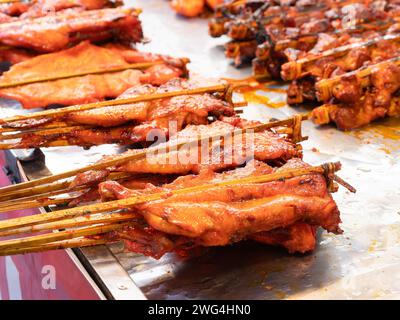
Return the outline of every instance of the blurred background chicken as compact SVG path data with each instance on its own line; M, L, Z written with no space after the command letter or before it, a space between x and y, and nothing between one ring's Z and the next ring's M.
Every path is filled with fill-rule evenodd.
M172 8L179 14L188 17L194 17L198 16L202 13L208 8L214 10L216 9L216 7L224 2L224 0L173 0L171 3Z

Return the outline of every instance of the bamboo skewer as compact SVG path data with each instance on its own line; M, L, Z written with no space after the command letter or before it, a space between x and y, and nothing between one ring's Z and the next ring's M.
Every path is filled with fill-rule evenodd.
M313 63L318 60L328 57L332 56L337 58L343 56L351 50L357 48L368 47L372 46L376 44L380 41L400 41L400 34L390 34L382 37L378 37L367 41L353 43L327 50L320 54L313 55L312 57L307 57L294 61L288 62L282 66L287 71L289 71L285 75L284 80L293 80L297 78L301 77L305 67Z
M6 205L2 205L0 209L0 213L7 212L9 212L19 210L23 210L33 208L45 207L53 205L59 205L66 204L75 198L59 198L57 199L53 199L31 200L26 200L22 202L17 201L14 203L9 203Z
M316 83L316 88L318 100L322 101L326 101L333 96L333 89L336 84L340 83L340 81L346 78L352 77L356 77L362 88L366 87L370 85L370 75L374 72L382 69L391 64L400 65L400 57L395 57L376 64L361 68L357 70L350 72L331 78L321 80Z
M81 130L98 129L104 129L104 130L117 127L98 127L91 125L68 125L65 123L60 126L41 126L30 128L0 128L0 141L16 139L25 137L27 135L32 134L44 136L49 135L58 135L67 134L72 132ZM233 103L233 108L237 109L245 107L248 105L248 101L241 101ZM18 133L13 133L14 130ZM238 109L236 112L240 112ZM1 131L4 132L2 135Z
M84 189L89 189L92 185L86 185L71 187L71 181L63 181L47 185L43 185L27 189L20 190L19 192L6 193L0 196L0 201L5 201L9 200L8 204L9 203L13 203L17 201L28 199L29 200L39 195L42 197L47 197L57 195L61 192L66 193L80 191ZM133 176L133 174L126 172L111 172L107 179L115 181L122 180ZM1 205L6 204L6 202L2 202ZM15 199L17 197L20 199Z
M98 213L111 212L116 210L127 209L138 204L168 198L172 196L177 195L208 190L213 188L248 183L265 183L273 181L289 179L294 177L312 174L323 174L326 176L334 174L334 172L340 169L340 163L328 163L323 165L305 168L296 168L264 175L219 182L180 189L140 196L106 202L62 210L55 212L23 217L0 221L0 231L4 231L37 225L50 222ZM355 189L351 187L350 191L355 192ZM0 248L4 247L0 243Z
M77 229L72 230L68 230L55 233L48 233L46 234L18 239L7 240L0 242L0 255L3 250L11 250L24 248L33 246L37 246L56 241L65 240L105 233L118 230L130 224L128 223L115 223L113 224L103 225Z
M89 75L94 75L108 73L113 73L131 69L145 69L155 65L166 63L163 61L154 61L152 62L146 62L142 63L128 64L124 66L120 66L106 69L96 69L61 75L51 76L47 77L35 78L17 81L10 83L0 83L0 89L8 88L26 85L30 84L37 83L52 81L84 76Z
M98 224L116 223L128 221L138 217L138 215L134 213L106 213L102 214L94 215L87 217L86 216L46 223L39 225L30 227L26 227L18 229L14 229L9 231L0 232L0 237L4 237L13 235L24 234L29 234L38 232L49 231L80 227L91 226Z
M0 188L0 192L3 194L7 194L12 195L16 192L21 192L21 190L50 183L56 181L74 176L81 173L91 170L97 170L122 164L128 161L132 161L142 159L147 156L147 152L157 151L158 147L153 147L140 152L133 154L121 155L112 159L97 163L84 167L42 178L18 184ZM308 119L308 114L287 119L249 127L247 128L235 130L229 133L229 135L234 134L240 134L251 129L259 131L281 126L289 125L295 123L297 119ZM171 148L178 148L191 143L197 143L203 140L214 138L220 138L221 134L213 136L212 135L199 139L195 139L175 144L168 146Z
M92 246L105 244L111 242L106 239L97 239L81 238L76 239L58 241L38 246L33 246L24 248L20 248L2 251L0 254L4 256L22 254L34 253L53 250L73 248L82 247Z
M10 134L2 135L0 137L0 141L15 139L22 138L27 135L32 134L45 136L46 135L54 135L70 133L74 131L81 130L85 130L95 128L92 126L88 126L80 125L78 126L73 126L57 128L50 128L52 129L44 128L36 128L32 130L32 129L27 132L22 132Z
M128 98L124 98L111 100L78 105L55 109L52 109L38 112L24 115L19 115L3 119L0 119L0 124L2 124L19 121L38 118L60 116L72 112L84 111L104 107L119 105L130 104L174 97L177 96L186 95L201 94L213 92L224 92L231 88L228 84L218 84L220 85L209 86L205 87L160 93L151 94ZM240 84L234 86L236 87L240 86Z

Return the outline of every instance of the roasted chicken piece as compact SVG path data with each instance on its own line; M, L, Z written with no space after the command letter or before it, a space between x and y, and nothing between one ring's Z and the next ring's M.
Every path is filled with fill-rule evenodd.
M148 144L153 142L156 137L167 138L170 132L175 133L189 124L203 124L208 123L210 115L218 118L225 115L230 117L234 113L232 105L209 94L191 95L177 96L171 98L118 106L106 107L67 114L61 118L69 124L82 124L91 125L96 128L74 130L68 133L51 135L27 133L15 147L19 148L49 146L53 140L66 140L70 145L90 146L109 143L130 144L141 143ZM134 87L126 91L120 98L135 97L146 94L173 91L196 87L202 84L195 81L189 81L177 78L158 88L150 85L143 85ZM33 120L17 123L16 127L29 127L47 123L40 120ZM52 119L50 119L46 122L51 123Z
M219 186L200 191L170 196L164 199L136 205L130 209L141 215L149 226L158 231L171 235L190 238L195 246L221 246L240 241L258 233L291 226L297 222L305 222L313 226L321 226L330 232L341 233L339 212L335 203L328 191L325 176L317 174L312 174L284 180L257 184L247 183L223 187ZM288 168L308 166L300 160L291 160L281 168L274 169L264 163L254 161L245 167L221 173L206 171L197 176L182 176L171 183L161 187L153 187L139 191L127 189L114 181L107 181L99 184L99 190L104 200L125 198L178 189L193 186L212 184L213 182L270 173L284 170Z
M159 259L166 254L172 252L183 258L187 258L195 256L204 252L206 248L197 244L193 239L188 237L171 235L157 230L151 227L142 219L138 217L135 222L130 226L126 227L120 231L106 235L96 236L95 238L106 238L111 242L123 240L124 244L125 250L154 258ZM306 253L314 250L316 242L315 231L316 227L305 223L299 222L285 228L279 228L265 232L257 233L247 238L268 245L285 247L291 253Z
M297 104L310 101L315 101L317 98L315 92L315 83L321 80L333 77L373 64L398 56L400 53L400 44L399 39L391 41L379 37L374 39L374 45L360 47L349 50L347 54L337 57L334 55L324 58L319 59L302 70L303 75L295 79L290 85L288 89L288 98L287 100L289 104ZM360 98L362 94L361 90L357 90L351 81L345 81L334 88L336 96L339 100L349 102L355 101ZM285 79L294 66L289 63L282 65L282 77ZM319 55L309 54L303 58L313 59Z
M39 17L54 13L63 10L72 8L82 10L92 10L104 8L109 7L114 7L121 4L119 1L114 2L107 0L34 0L36 1L24 2L17 2L5 4L0 4L0 13L4 14L10 17L17 17L21 19Z
M215 10L216 9L218 5L222 4L224 0L172 0L171 5L174 10L179 14L186 17L195 17L200 15L204 11L206 7L208 7L213 10Z
M339 129L348 130L364 126L375 120L386 116L395 117L400 117L400 105L398 95L400 87L400 67L393 63L389 63L383 68L376 68L370 76L371 80L370 86L366 88L362 88L360 81L354 76L344 77L333 89L333 100L321 106L316 108L312 111L313 121L318 124L326 124L333 121Z
M69 105L93 102L116 97L131 87L143 83L147 83L159 85L173 78L187 75L186 61L159 55L144 53L119 45L100 47L85 41L75 47L59 52L39 56L12 66L10 70L4 73L0 78L0 84L39 78L43 78L44 72L46 77L67 75L77 71L82 72L124 66L130 63L136 63L156 61L165 61L165 64L159 64L142 71L131 69L117 72L83 76L46 82L39 82L16 87L0 89L0 97L14 99L20 102L24 108L30 109L52 105Z
M77 175L71 186L93 185L102 181L112 172L121 172L169 175L176 174L198 173L205 169L217 171L224 169L237 167L254 158L258 160L273 163L283 163L292 158L302 156L301 150L298 146L284 137L271 131L254 132L250 130L242 135L230 136L235 129L247 128L256 123L237 118L224 118L220 121L216 121L208 125L192 125L171 136L169 142L157 145L161 151L155 152L150 149L146 150L149 154L143 159L128 162L122 165L105 170L85 172ZM169 150L168 146L191 141L197 137L204 138L211 135L225 137L222 141L214 138L211 142L198 145L188 144L183 148ZM135 154L144 150L129 150L124 154ZM108 156L103 159L108 161L112 156Z
M289 253L303 253L310 252L314 250L316 245L316 234L317 226L308 224L303 222L297 222L290 226L285 228L279 228L266 232L262 232L249 236L249 239L255 240L255 241L269 245L277 246L281 246L287 249Z
M134 9L114 8L107 9L91 10L87 11L65 10L46 16L30 19L28 24L24 19L0 24L0 44L31 49L41 52L53 52L65 49L84 40L89 40L93 42L100 42L112 39L123 42L134 43L141 42L143 37L141 25L138 14Z

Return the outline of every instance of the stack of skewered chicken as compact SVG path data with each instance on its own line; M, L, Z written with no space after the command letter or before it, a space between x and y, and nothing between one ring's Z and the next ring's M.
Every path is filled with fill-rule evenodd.
M150 92L170 80L179 77L188 77L186 66L188 59L177 59L166 56L138 51L132 46L143 39L141 25L138 18L139 10L111 7L118 4L105 1L57 1L43 0L34 3L22 13L9 12L13 21L0 24L0 46L4 45L2 57L13 64L0 78L0 98L16 100L26 109L56 107L100 102L112 98L124 99L137 93L127 89L140 84L144 85L139 90ZM127 125L144 123L146 119L150 125L152 120L150 115L147 120L144 112L140 115L126 115L122 109L115 107L112 112L118 112L127 120L115 121L107 108L92 113L103 114L104 122L74 120L66 119L42 119L27 123L2 126L0 139L4 141L18 137L22 138L21 144L7 143L10 148L37 147L58 144L53 140L62 141L77 139L76 144L86 146L108 143L101 136L107 136L108 141L123 143L119 137L124 136L125 142L129 138ZM97 137L93 140L87 136L86 142L75 138L85 134ZM52 7L55 11L44 13L42 9ZM21 52L30 53L26 56L20 55ZM9 149L4 144L2 149Z
M0 140L9 142L0 144L0 149L47 147L76 145L86 147L108 143L130 145L134 148L119 155L108 156L89 166L0 189L0 212L47 206L68 206L54 212L0 221L0 237L11 237L15 239L0 241L0 255L6 255L108 243L123 240L127 250L158 258L171 251L184 256L207 247L222 246L249 239L267 244L284 246L290 252L307 252L314 249L316 242L316 230L320 227L337 234L341 233L339 210L330 193L337 191L338 183L355 192L353 188L335 174L340 168L340 163L329 163L319 166L311 166L303 162L300 143L303 139L301 132L302 115L287 119L265 123L244 120L237 116L236 107L243 107L243 102L234 102L233 95L236 89L249 85L249 81L201 80L187 80L186 60L139 52L129 46L143 38L136 10L113 8L100 9L80 1L78 6L63 7L58 11L36 16L27 24L23 17L32 9L23 9L13 21L0 24L0 43L12 50L21 48L31 50L32 57L14 64L0 79L0 97L16 99L26 108L57 106L61 107L0 119Z
M105 157L100 161L87 167L0 189L0 211L6 211L60 204L71 207L60 211L0 221L0 236L12 236L43 231L47 233L0 242L0 254L13 254L111 242L123 240L128 250L158 258L169 251L188 256L195 249L226 245L247 239L285 247L291 252L306 252L314 249L316 241L316 229L321 226L329 232L341 233L339 211L330 193L337 190L336 181L353 190L335 174L341 164L335 163L312 167L302 161L301 147L298 143L302 141L301 128L302 116L265 123L244 120L233 115L233 106L228 93L221 95L222 85L203 87L195 86L189 80L175 80L160 88L164 97L157 90L143 91L143 86L134 87L136 102L130 105L130 111L157 110L156 129L164 123L176 123L175 127L168 126L154 132L146 124L140 133L159 139L158 144L131 150L119 155ZM175 107L176 112L164 117L160 113L159 106ZM197 110L189 110L191 105Z
M226 55L235 59L235 64L239 65L252 60L254 74L292 81L287 92L289 105L308 103L313 105L324 104L311 112L314 121L319 124L334 122L341 129L348 130L365 125L376 119L388 116L400 116L400 111L396 97L399 84L399 72L397 59L399 55L399 19L400 7L397 1L337 1L327 0L318 2L306 1L294 1L284 4L277 1L234 1L220 8L216 17L210 23L210 32L214 37L226 34L234 40L226 45Z

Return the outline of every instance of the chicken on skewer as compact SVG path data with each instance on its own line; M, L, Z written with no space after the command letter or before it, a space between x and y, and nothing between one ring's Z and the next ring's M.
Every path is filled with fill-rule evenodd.
M0 78L0 97L12 99L19 101L25 109L44 107L51 105L68 105L86 103L98 101L108 98L115 98L131 87L143 83L158 85L162 84L173 78L187 75L186 64L188 59L176 59L166 56L141 52L121 45L111 44L101 47L89 43L85 41L75 47L59 52L39 56L12 66L10 70L4 73ZM43 70L45 69L47 77L68 75L77 70L83 73L95 69L108 69L127 66L131 64L143 62L160 62L159 64L149 67L143 71L128 69L123 71L100 74L87 75L51 81L34 83L13 87L5 87L10 83L39 78L43 77Z
M112 39L127 43L134 43L141 42L143 38L141 25L137 11L133 9L115 8L105 8L107 9L92 10L79 12L73 11L63 11L54 13L54 15L35 18L30 20L28 25L24 20L14 21L0 24L0 45L25 48L34 50L38 52L53 52L61 50L85 40L89 40L93 42L100 42Z
M233 117L231 118L223 118L207 125L189 126L171 136L167 143L156 145L162 152L153 152L148 148L149 155L145 158L140 160L129 161L119 166L78 174L72 183L71 188L84 185L93 185L105 179L111 172L123 172L133 174L143 173L148 174L177 175L192 173L198 173L205 168L216 171L239 166L253 158L261 161L280 164L285 162L289 159L302 156L301 147L295 143L294 133L289 134L280 134L270 130L265 130L255 133L251 128L262 124ZM213 135L213 141L200 146L196 146L188 144L187 148L173 149L173 145L191 141L194 136L202 138ZM219 136L223 137L227 134L234 134L235 129L245 129L249 128L249 132L237 136L225 137L224 141L214 138ZM135 154L140 150L129 150L125 154ZM114 156L108 156L103 160L109 160ZM301 139L301 133L297 132L296 135Z
M338 226L340 219L336 205L328 191L334 191L337 187L332 184L333 173L341 167L338 163L314 167L309 167L300 160L290 160L287 165L277 169L262 163L248 164L246 167L222 173L205 172L195 178L191 176L182 177L158 189L149 185L147 190L138 191L126 189L117 183L105 182L100 185L100 192L104 198L123 198L119 200L46 214L9 220L0 222L1 235L17 234L21 231L25 233L60 228L64 226L87 226L98 222L97 213L118 209L129 208L129 212L125 213L126 217L131 222L120 224L114 223L124 218L119 214L111 214L110 217L116 216L113 223L86 228L71 230L54 234L49 234L0 242L0 254L11 254L41 250L54 247L52 241L71 239L125 229L124 225L133 227L137 226L138 218L143 217L148 225L159 231L179 237L188 238L198 246L217 246L239 241L251 236L253 232L257 233L292 226L294 221L304 221L314 226L320 225L329 231L337 233L342 232ZM183 209L188 205L193 208L193 200L198 204L194 206L196 214L192 215L190 211ZM155 206L156 212L149 208L150 203ZM84 222L79 216L87 215ZM160 214L165 218L159 220ZM196 223L192 225L193 218ZM110 234L105 235L108 239Z
M222 245L255 236L256 240L287 247L292 252L305 252L311 250L315 242L315 228L320 224L331 231L340 232L337 226L338 220L333 206L330 212L328 203L322 205L324 201L333 201L317 191L319 185L318 180L309 177L320 176L328 168L338 168L337 165L328 167L307 169L301 161L293 158L302 155L294 143L284 138L294 135L293 131L283 130L282 125L290 122L278 122L273 126L253 126L253 128L275 128L265 131L256 131L253 135L262 134L251 140L255 144L252 148L255 158L265 161L274 167L258 160L250 161L244 168L236 168L241 162L232 161L232 148L247 162L250 158L243 157L244 143L234 144L231 149L227 145L227 136L222 140L224 145L215 142L207 147L208 152L212 157L201 158L201 166L198 162L188 166L181 155L187 156L187 149L171 150L174 140L181 141L191 137L194 133L209 132L212 126L215 132L226 131L225 123L236 124L245 127L251 123L238 119L224 119L226 122L215 122L209 126L189 127L171 138L170 147L160 166L152 163L155 158L151 157L146 160L126 163L126 167L116 165L116 170L124 170L128 173L157 173L167 174L167 180L171 177L170 173L179 174L196 173L196 175L183 176L167 184L158 187L152 184L141 185L142 190L133 190L135 177L127 177L120 183L110 180L102 182L110 173L92 172L76 178L71 190L78 184L88 186L99 186L97 197L101 196L103 200L128 197L120 202L127 200L132 203L129 207L130 213L126 216L130 221L126 228L115 224L98 228L93 227L80 231L68 233L68 238L85 235L92 235L116 228L118 232L100 236L103 240L114 241L121 238L130 241L128 246L132 251L144 253L151 256L158 257L169 251L185 252L187 248ZM62 226L74 226L69 222L52 223L39 226L30 219L29 225L19 222L22 229L9 230L12 221L0 224L0 233L6 235L38 231ZM167 209L171 214L175 212L179 215L173 219L173 223L169 225L163 222L157 227L158 218L151 213L147 213L140 207L148 202L160 207L162 213L161 206L177 206L178 211ZM184 211L180 211L186 205L192 206L193 201L197 202L198 213L193 218L199 228L188 230L180 227L182 234L174 231ZM303 217L292 220L292 213L285 217L285 205L280 207L281 201L276 200L283 194L282 201L299 201L299 215ZM63 247L64 244L48 243L53 235L45 235L42 240L32 242L32 245L41 243L45 247L18 248L19 252L26 250L42 250L48 247ZM101 205L79 209L84 214L93 214L114 208L123 208L122 203L100 209ZM77 225L83 226L101 221L94 217L86 220L73 219ZM211 208L221 208L221 212L213 210L216 214L207 220L201 219L207 215L206 204ZM216 217L223 218L225 235L220 233L215 226L217 222ZM51 221L67 216L60 211L51 215ZM326 189L335 190L334 185L322 178ZM170 164L176 152L181 153L178 163ZM271 229L255 220L260 212L260 219L267 224L272 223ZM0 243L1 251L11 249L7 243ZM234 182L230 180L251 176L250 180ZM322 209L318 207L315 197L324 199L321 203ZM255 184L258 175L266 184ZM62 232L57 234L57 240L66 239ZM275 225L274 218L279 216L283 220ZM307 201L315 208L315 212L307 206ZM220 173L214 172L235 168L237 169ZM159 196L159 191L164 192L169 196ZM248 135L244 131L241 136L248 139ZM248 218L247 214L254 215L254 220ZM142 195L146 197L147 201L141 202ZM206 231L203 224L206 220L208 226ZM280 213L273 214L275 206ZM100 220L108 221L105 217L99 216ZM261 213L265 205L269 209ZM39 216L33 220L43 221ZM148 248L158 248L160 250L153 251ZM265 217L272 213L271 220ZM293 208L293 202L286 208ZM36 224L31 230L30 223ZM205 156L197 150L197 155ZM243 212L243 225L240 217ZM157 150L165 149L160 145ZM329 173L329 180L334 176ZM129 185L129 178L134 183ZM275 131L284 133L276 135ZM89 200L81 197L82 201ZM116 216L119 220L124 217ZM156 158L163 154L156 154ZM221 166L221 159L225 160ZM17 251L3 251L8 253ZM266 173L268 178L263 178ZM308 200L303 200L304 195ZM243 226L245 230L240 231Z
M194 17L198 16L204 12L208 8L215 10L218 6L218 5L222 4L224 0L171 0L171 7L179 14L186 17Z
M325 100L325 104L312 110L312 117L315 123L320 124L326 124L333 121L341 130L348 130L364 126L377 119L385 117L400 117L400 102L397 95L400 88L400 67L398 62L396 63L390 59L363 69L363 68L356 72L347 73L340 76L340 81L334 85L333 92L333 98L329 100ZM356 75L364 72L370 70L370 72L365 79L358 78ZM340 93L340 89L344 90ZM365 80L368 79L367 84ZM398 60L398 57L394 58Z
M1 201L10 201L14 203L2 203L2 209L16 203L16 199L37 200L36 204L43 205L40 199L73 191L81 191L86 188L92 188L105 179L120 181L124 183L139 185L155 176L174 177L178 174L198 173L205 168L220 170L238 166L254 158L279 166L292 157L301 157L301 146L295 143L305 140L301 134L301 122L305 118L299 115L288 119L266 123L251 122L238 118L225 118L207 125L189 126L179 132L172 133L169 142L160 143L147 149L128 151L122 154L106 157L94 164L75 170L18 185L11 187L2 188ZM63 181L48 185L48 183L76 176L72 183ZM98 195L92 194L90 199L95 200ZM167 137L159 136L158 142ZM83 201L89 200L84 194Z
M397 16L396 6L382 6L382 2L378 1L371 6L364 1L348 1L332 2L328 1L304 7L300 6L285 8L270 5L259 7L253 10L241 10L223 20L223 27L214 26L214 22L210 22L210 31L213 35L213 29L217 30L215 36L220 36L220 29L224 30L233 40L227 44L226 49L227 56L235 59L236 65L253 60L253 69L256 74L267 73L274 77L279 77L280 65L286 60L284 52L292 48L296 51L325 50L345 43L350 34L362 33L373 30L387 30L393 23L393 16Z
M72 9L77 11L90 10L94 10L111 7L115 7L121 5L122 3L118 1L100 0L36 0L34 1L29 1L25 2L19 1L8 3L0 4L0 14L8 15L10 21L18 19L34 18L43 16L67 9Z
M317 55L309 54L298 62L283 64L282 75L283 79L294 78L287 91L287 100L289 104L296 104L311 101L316 101L317 99L315 84L321 80L337 76L352 71L356 70L364 66L372 65L385 60L396 57L400 54L400 35L394 34L381 37L355 45L340 47L321 55ZM301 61L305 61L305 65L300 74L291 74ZM335 97L341 100L346 93L342 89L342 94L338 92L341 90L335 90ZM341 55L341 51L345 51L345 54ZM343 49L349 48L349 50L340 50ZM311 62L306 64L307 60Z
M168 137L171 123L173 120L174 130L180 130L189 124L203 124L208 123L210 115L216 118L223 116L230 116L234 114L233 106L224 100L209 94L185 95L165 99L101 108L85 111L68 113L59 118L33 119L12 124L18 128L28 128L35 127L45 124L59 123L61 121L70 125L82 124L86 126L76 129L75 127L63 133L47 134L45 129L42 133L28 133L23 135L20 143L15 144L13 148L21 148L51 146L53 141L65 141L70 145L78 145L87 147L100 144L111 143L127 144L146 143L149 134L162 133L164 137ZM127 90L119 99L138 97L154 93L172 92L201 86L200 82L180 79L174 79L159 87L148 85L140 85Z

